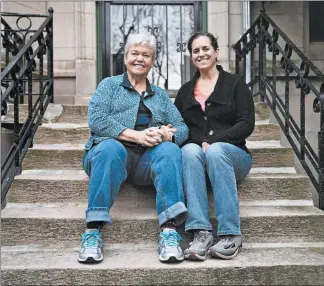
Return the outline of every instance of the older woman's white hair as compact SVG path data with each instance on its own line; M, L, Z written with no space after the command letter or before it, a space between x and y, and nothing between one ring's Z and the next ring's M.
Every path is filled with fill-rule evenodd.
M128 37L125 47L124 52L125 50L125 57L126 57L128 53L131 46L146 45L150 48L151 48L153 53L152 57L153 59L155 58L156 50L156 40L154 36L150 34L138 33L140 34L130 34Z

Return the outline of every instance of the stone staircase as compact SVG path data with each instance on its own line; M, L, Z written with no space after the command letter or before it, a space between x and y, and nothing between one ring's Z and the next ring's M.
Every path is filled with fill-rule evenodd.
M3 285L47 285L74 284L99 285L132 284L167 284L171 285L206 284L236 285L241 284L320 285L324 283L324 213L313 206L310 181L307 177L296 173L294 166L293 150L280 146L279 126L269 123L269 111L264 104L256 103L256 127L248 142L254 160L252 172L239 186L240 208L242 230L244 237L243 251L236 259L229 261L209 259L204 262L185 262L178 264L163 264L158 261L157 250L157 239L158 229L154 190L150 188L139 189L127 184L123 185L112 211L113 224L106 226L104 230L104 261L96 265L86 265L77 263L77 254L81 235L84 230L85 211L87 204L87 177L81 168L81 160L83 153L83 145L88 138L87 115L87 106L63 106L62 113L40 127L35 138L34 146L28 153L23 163L23 173L16 178L8 194L8 205L1 213L2 219L1 279ZM180 232L184 238L183 247L187 246L189 238L180 226ZM213 206L210 204L210 213L213 218Z

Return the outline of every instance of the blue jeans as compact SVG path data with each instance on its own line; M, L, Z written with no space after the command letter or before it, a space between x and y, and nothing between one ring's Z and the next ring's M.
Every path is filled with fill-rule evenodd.
M142 186L154 184L156 191L156 207L160 226L165 222L171 219L175 219L177 224L181 224L185 221L187 214L187 210L184 204L184 198L182 182L181 153L180 149L176 144L169 142L163 142L152 148L148 148L143 155L137 154L126 148L118 140L110 139L101 142L93 147L85 153L83 160L83 168L90 178L88 190L88 208L86 211L86 223L97 221L111 222L110 211L121 185L128 177L131 182L137 185Z
M199 145L191 143L186 145L182 148L183 182L185 194L187 199L188 217L185 226L186 231L195 229L212 230L212 226L209 219L209 207L206 182L206 176L207 174L211 184L214 197L214 201L215 213L218 224L217 235L237 235L241 234L240 227L239 208L239 204L237 188L237 182L247 176L252 166L252 159L250 155L243 150L231 144L225 143L217 143L211 144L205 154Z

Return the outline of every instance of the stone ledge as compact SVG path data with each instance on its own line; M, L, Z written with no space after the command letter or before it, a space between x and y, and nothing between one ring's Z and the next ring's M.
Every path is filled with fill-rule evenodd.
M149 249L137 249L134 245L132 249L114 249L104 250L105 258L102 263L94 265L81 264L77 262L77 251L73 249L61 250L40 249L34 252L13 251L9 252L3 247L1 276L3 284L26 285L47 284L56 285L66 284L75 285L81 282L88 285L108 285L126 284L137 285L141 284L158 285L194 285L198 280L200 285L320 285L324 278L324 253L323 246L311 247L265 248L253 249L244 247L242 252L236 259L229 261L209 258L203 263L194 263L187 261L180 263L167 264L158 262L156 246Z

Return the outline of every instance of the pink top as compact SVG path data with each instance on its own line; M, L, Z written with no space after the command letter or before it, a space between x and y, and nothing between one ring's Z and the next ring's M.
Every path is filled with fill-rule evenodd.
M205 104L206 100L208 97L207 95L207 97L200 91L198 86L198 82L197 82L194 89L194 95L195 99L199 102L203 111L205 111Z

